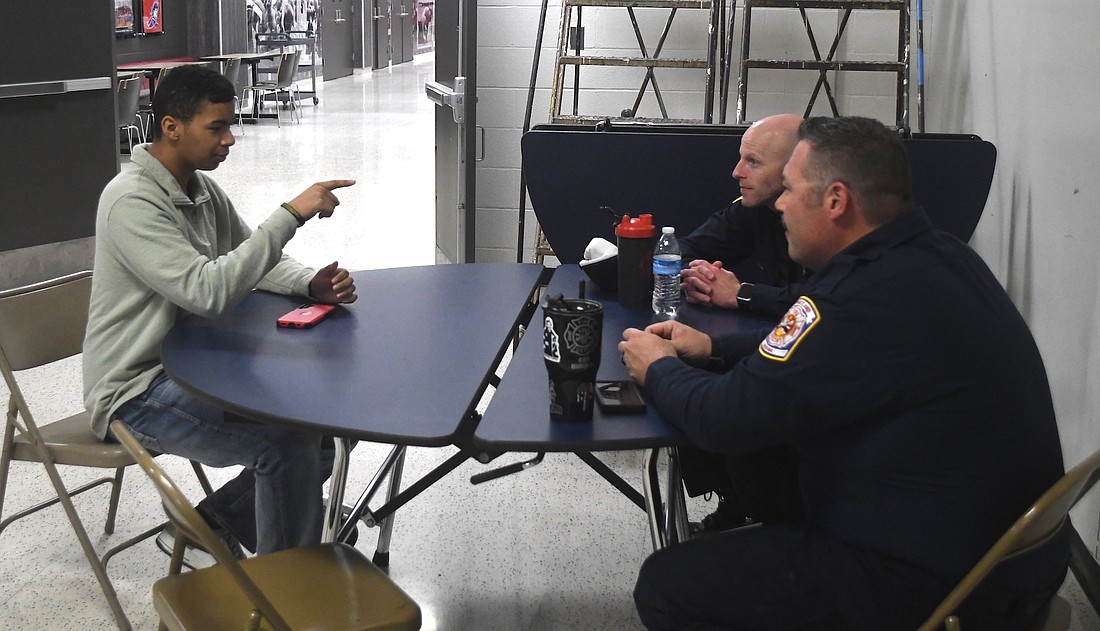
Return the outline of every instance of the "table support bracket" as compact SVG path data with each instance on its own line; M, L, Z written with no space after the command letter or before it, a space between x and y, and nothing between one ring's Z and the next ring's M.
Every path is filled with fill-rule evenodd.
M370 510L368 503L378 491L386 474L392 472L393 476L399 479L400 475L399 462L403 463L404 446L395 445L388 454L370 482L357 500L347 520L340 529L337 540L344 541L357 520L362 518L368 526L373 526L379 521Z
M644 496L631 485L590 452L574 452L578 457L640 508L645 511L647 506Z
M467 460L473 455L468 450L460 450L427 474L391 499L368 516L364 516L364 522L371 527L375 526Z
M538 452L536 456L530 459L496 468L491 470L476 474L470 477L471 484L476 485L520 472L537 465L541 463L545 455L545 452Z

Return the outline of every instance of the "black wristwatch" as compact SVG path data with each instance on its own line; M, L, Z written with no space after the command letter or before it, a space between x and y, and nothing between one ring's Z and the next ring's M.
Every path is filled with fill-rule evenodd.
M746 283L742 282L736 297L737 302L739 309L751 310L751 302L755 292L755 285L751 283Z
M717 338L713 335L709 335L711 345L711 349L706 366L706 369L714 372L719 372L725 370L725 362L720 354L719 343Z

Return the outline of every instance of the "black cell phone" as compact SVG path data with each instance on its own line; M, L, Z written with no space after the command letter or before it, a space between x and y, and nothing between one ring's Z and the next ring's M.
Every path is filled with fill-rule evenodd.
M634 381L627 380L622 381L599 381L595 383L596 400L602 412L609 415L620 414L640 414L645 411L646 405L640 390Z

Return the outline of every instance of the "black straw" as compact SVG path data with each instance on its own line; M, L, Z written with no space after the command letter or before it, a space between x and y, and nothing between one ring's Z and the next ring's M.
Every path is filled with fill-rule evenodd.
M583 279L579 281L579 299L584 301L586 294L586 283Z
M564 298L562 294L558 293L559 294L549 295L546 298L546 307L555 308L564 308Z

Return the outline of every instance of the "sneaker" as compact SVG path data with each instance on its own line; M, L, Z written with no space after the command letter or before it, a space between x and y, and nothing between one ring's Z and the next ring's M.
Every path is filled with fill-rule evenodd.
M754 524L755 520L739 512L720 498L718 505L714 512L704 517L702 521L689 523L689 535L694 536L700 536L742 527Z
M216 562L215 557L195 542L188 542L185 548L182 561L183 565L192 570L213 566ZM169 522L156 538L156 545L166 554L171 557L178 531L174 522ZM246 555L236 538L221 527L211 527L236 559L245 559Z

